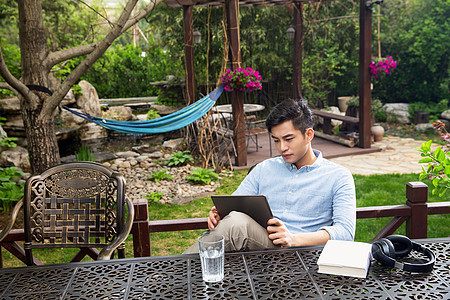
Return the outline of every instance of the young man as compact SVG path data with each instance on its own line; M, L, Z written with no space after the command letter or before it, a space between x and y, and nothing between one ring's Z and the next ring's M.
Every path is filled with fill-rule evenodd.
M324 244L330 239L353 240L356 220L356 206L354 182L351 173L346 169L323 158L320 152L312 149L311 142L314 136L312 111L303 103L292 100L286 100L275 107L267 119L266 125L281 156L266 160L258 164L245 178L234 194L239 195L262 194L266 196L274 216L265 228L244 213L232 212L221 220L214 207L209 211L208 223L209 229L225 236L225 250L249 250L282 247L317 245ZM198 252L195 244L184 253Z

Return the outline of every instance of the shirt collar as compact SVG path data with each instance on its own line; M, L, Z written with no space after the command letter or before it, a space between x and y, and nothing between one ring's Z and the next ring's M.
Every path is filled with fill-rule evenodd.
M312 169L318 168L322 164L324 159L323 158L321 151L313 149L313 152L316 157L316 161L311 165L308 165L304 166L311 170ZM287 163L280 157L282 161L289 170L297 170L295 164Z

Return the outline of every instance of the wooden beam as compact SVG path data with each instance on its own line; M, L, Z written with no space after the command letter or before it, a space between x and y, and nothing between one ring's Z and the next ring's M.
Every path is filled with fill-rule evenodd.
M245 129L245 119L243 106L244 98L243 92L233 91L231 95L231 99L233 120L234 139L236 151L235 164L238 166L247 166L247 155ZM242 62L240 44L239 21L239 0L226 0L225 5L228 27L229 37L230 41L231 59L232 70L234 70L242 67Z
M371 61L372 27L372 12L366 6L366 0L360 0L360 38L359 61L359 117L360 121L359 126L359 147L364 148L371 148L371 134L370 130L371 124L371 89L370 91L371 79L369 69Z
M187 105L192 104L195 100L195 84L194 67L193 30L193 6L183 6L183 23L184 27L185 57L185 67L186 85Z
M302 91L302 63L303 41L303 4L299 2L294 2L294 29L295 27L293 58L293 99L298 100L303 98Z

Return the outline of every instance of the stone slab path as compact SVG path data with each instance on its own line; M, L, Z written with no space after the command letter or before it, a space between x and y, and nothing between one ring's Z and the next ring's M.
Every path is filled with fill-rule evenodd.
M395 173L399 174L410 173L421 173L421 167L418 163L421 157L419 152L413 148L418 147L425 141L420 141L409 138L403 138L392 136L383 137L382 141L376 142L372 146L382 148L382 151L368 154L352 155L328 159L349 169L354 174L364 175L385 174L390 174ZM431 149L435 149L439 145L433 144Z

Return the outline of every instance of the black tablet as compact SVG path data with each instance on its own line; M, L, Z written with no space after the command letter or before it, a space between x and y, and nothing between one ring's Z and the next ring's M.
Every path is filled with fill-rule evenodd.
M232 211L237 211L245 213L251 217L263 227L267 229L267 221L273 217L270 207L266 198L264 195L212 195L211 197L219 215L222 219Z

